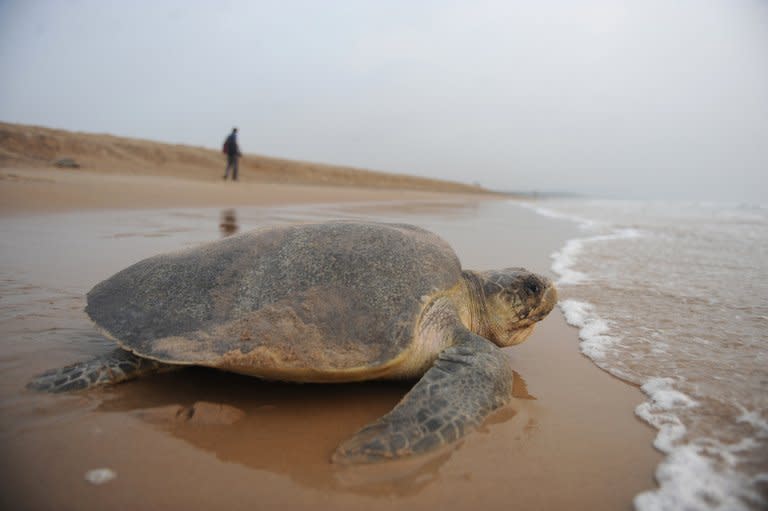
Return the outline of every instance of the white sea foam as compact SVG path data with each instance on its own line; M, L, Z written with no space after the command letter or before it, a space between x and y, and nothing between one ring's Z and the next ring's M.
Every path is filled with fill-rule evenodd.
M534 211L541 216L550 218L566 220L574 222L582 229L589 229L594 227L599 224L599 222L585 217L558 211L535 204L515 201L511 203Z
M657 469L655 478L661 487L655 491L642 493L635 497L634 504L638 511L677 511L681 510L748 511L760 505L760 496L755 492L743 489L750 487L750 482L740 474L732 470L719 470L714 467L713 462L702 454L704 448L695 444L684 444L665 452L667 456Z
M608 234L601 234L589 237L568 240L563 248L550 256L553 260L552 269L559 277L557 284L562 285L568 285L577 284L590 278L587 274L573 269L573 267L579 254L583 251L585 245L589 243L596 243L615 240L639 238L643 235L639 230L632 228L615 229Z
M736 406L740 409L741 415L737 418L737 422L747 423L757 430L759 436L766 438L768 438L768 421L763 418L757 410L750 411L738 404Z
M598 361L605 358L606 352L616 341L616 339L606 334L609 328L608 322L598 316L594 312L594 308L591 304L574 300L562 300L559 305L568 323L579 328L580 348L582 352L594 361Z
M641 389L651 399L636 407L635 414L659 430L653 445L663 452L668 453L672 451L674 446L686 433L686 429L675 412L679 409L697 406L696 402L684 394L673 388L673 380L669 378L654 378L642 385Z
M579 239L572 239L567 242L561 250L551 255L553 260L552 269L559 277L557 284L575 284L583 281L587 279L587 275L583 273L572 269L576 257L581 251L583 247L583 241Z

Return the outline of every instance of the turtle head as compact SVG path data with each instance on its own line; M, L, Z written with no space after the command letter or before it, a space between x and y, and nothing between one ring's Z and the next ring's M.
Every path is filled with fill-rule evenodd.
M506 269L481 272L466 272L465 277L469 284L472 316L470 328L502 347L520 344L530 335L536 323L546 317L558 301L557 291L552 281L547 278L520 268L506 268Z

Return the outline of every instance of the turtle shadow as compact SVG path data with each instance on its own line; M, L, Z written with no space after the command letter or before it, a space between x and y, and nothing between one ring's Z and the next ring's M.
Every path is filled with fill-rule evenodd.
M203 368L193 367L140 380L111 388L95 411L106 413L126 413L198 449L212 453L221 461L287 476L298 484L317 489L368 495L414 495L439 478L440 469L462 445L462 440L428 455L405 460L362 466L341 466L330 463L331 455L339 444L362 427L388 412L410 389L414 382L364 382L348 384L302 384L271 382ZM508 407L490 418L487 425L512 419L516 412ZM529 396L522 378L515 372L515 395Z

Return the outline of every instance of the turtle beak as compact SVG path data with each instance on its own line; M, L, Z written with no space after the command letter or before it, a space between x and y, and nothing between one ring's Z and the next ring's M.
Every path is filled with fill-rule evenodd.
M558 292L553 282L549 279L541 278L544 280L546 287L542 295L541 302L532 315L538 321L544 318L551 312L558 301Z
M542 283L546 286L543 292L539 305L533 310L529 314L524 322L525 326L514 331L505 342L503 346L511 346L519 344L526 340L532 333L538 321L542 320L552 311L558 300L558 295L557 290L551 280L541 277Z

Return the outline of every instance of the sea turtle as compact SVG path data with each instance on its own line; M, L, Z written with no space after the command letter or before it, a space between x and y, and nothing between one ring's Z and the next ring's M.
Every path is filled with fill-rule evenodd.
M520 268L478 272L462 270L458 258L448 244L433 233L411 225L336 221L266 228L140 261L95 286L87 295L86 312L102 332L120 346L107 355L42 374L30 383L29 388L56 392L91 388L185 365L205 366L267 379L297 382L348 382L377 379L420 379L392 411L343 442L332 457L335 462L371 462L423 453L457 440L510 399L513 376L508 360L499 348L524 342L536 324L552 310L558 295L550 280Z

